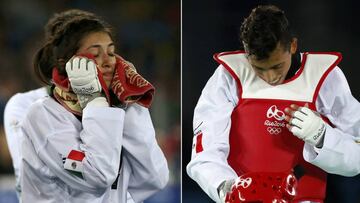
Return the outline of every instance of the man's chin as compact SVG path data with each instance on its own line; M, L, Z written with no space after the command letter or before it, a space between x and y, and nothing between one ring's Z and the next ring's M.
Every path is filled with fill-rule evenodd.
M267 83L273 86L279 85L283 83L283 80L278 80L273 82L269 82Z

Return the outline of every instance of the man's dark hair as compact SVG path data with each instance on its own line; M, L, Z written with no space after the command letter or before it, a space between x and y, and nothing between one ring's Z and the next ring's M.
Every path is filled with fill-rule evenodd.
M272 51L276 48L278 43L284 47L286 51L290 49L290 45L292 41L293 36L291 32L289 27L289 23L285 15L284 11L275 6L271 5L263 5L257 7L253 9L250 15L245 19L240 28L240 37L243 44L246 52L250 55L254 55L257 60L267 59Z

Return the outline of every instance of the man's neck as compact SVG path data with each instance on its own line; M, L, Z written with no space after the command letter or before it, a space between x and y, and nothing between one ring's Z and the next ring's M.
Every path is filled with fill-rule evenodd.
M294 76L299 69L301 65L301 56L299 51L296 52L296 53L292 55L292 58L291 65L287 74L285 80L287 80Z

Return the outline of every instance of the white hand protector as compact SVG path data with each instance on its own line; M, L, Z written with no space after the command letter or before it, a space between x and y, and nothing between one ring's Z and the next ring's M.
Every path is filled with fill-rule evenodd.
M218 191L219 197L221 201L221 203L225 203L225 200L227 193L231 191L232 186L235 182L235 180L233 179L229 180L226 180L221 183L218 188Z
M88 103L96 98L101 96L102 87L98 78L98 74L96 66L96 63L92 60L82 57L76 56L68 61L66 64L66 71L73 91L78 97L81 108L85 108ZM106 98L105 101L107 103ZM104 101L103 99L100 100Z
M306 107L299 107L299 109L293 113L293 117L289 122L291 126L289 129L294 135L303 140L307 143L313 146L317 146L322 139L324 135L326 130L326 126L324 121L323 121L321 117L316 114L310 109Z

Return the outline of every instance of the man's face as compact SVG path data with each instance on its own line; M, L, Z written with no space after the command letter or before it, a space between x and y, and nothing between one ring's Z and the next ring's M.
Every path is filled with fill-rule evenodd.
M296 52L297 46L297 41L295 38L290 45L290 50L288 50L279 43L275 49L271 53L267 59L257 60L255 56L249 56L248 59L249 62L252 66L257 75L269 84L272 85L278 85L283 83L285 79L289 69L291 65L291 56Z

